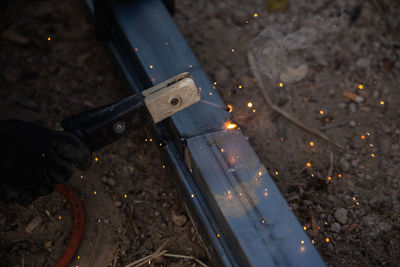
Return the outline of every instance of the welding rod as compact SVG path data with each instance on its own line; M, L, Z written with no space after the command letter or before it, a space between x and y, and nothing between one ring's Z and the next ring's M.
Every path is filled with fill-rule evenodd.
M230 110L230 108L226 106L217 104L206 100L200 99L199 103L200 102L204 104L208 105L214 108L224 110L222 111L229 112Z

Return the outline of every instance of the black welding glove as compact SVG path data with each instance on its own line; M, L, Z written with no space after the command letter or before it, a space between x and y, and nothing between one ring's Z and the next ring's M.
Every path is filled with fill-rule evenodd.
M27 204L33 201L37 196L50 194L55 184L65 183L72 175L73 168L71 162L80 169L89 168L91 160L91 151L81 140L71 134L54 130L19 120L2 120L0 126L0 200L7 202L16 201L23 204Z

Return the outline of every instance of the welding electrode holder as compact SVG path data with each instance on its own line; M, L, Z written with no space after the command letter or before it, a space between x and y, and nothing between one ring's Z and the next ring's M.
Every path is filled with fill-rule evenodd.
M134 95L123 99L65 119L61 123L64 130L73 134L85 142L86 145L93 151L97 150L115 141L125 134L132 131L143 128L147 123L152 122L157 123L179 112L200 101L200 93L189 73L182 73L141 92L141 95Z
M97 150L115 141L127 133L141 128L153 120L141 95L135 95L88 111L65 119L61 123L61 124L65 131L72 133L83 141L93 151Z

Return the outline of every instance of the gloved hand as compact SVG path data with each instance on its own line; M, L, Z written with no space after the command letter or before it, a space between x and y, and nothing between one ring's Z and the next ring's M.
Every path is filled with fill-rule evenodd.
M91 151L80 139L69 133L57 131L30 123L19 120L4 120L0 122L0 200L7 202L16 201L23 204L27 204L33 201L37 196L50 194L55 184L65 183L72 175L73 168L71 162L80 169L89 168L91 160Z

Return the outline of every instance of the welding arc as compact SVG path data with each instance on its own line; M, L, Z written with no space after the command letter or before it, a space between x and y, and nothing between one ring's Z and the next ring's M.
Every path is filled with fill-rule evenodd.
M217 104L206 100L200 99L202 100L198 101L204 104L208 105L214 108L222 110L226 112L229 112L230 110L230 108L226 106Z
M67 198L71 205L72 211L73 209L74 219L73 230L71 238L68 246L61 257L56 264L55 267L67 267L74 256L75 253L79 246L83 232L84 219L82 206L78 196L76 194L71 187L65 184L61 185L56 183L55 188Z

